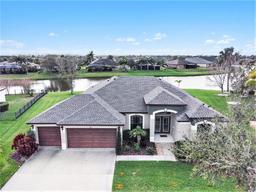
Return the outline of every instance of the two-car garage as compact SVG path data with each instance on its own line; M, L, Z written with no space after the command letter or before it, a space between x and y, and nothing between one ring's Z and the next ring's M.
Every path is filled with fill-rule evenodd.
M114 128L66 128L66 137L67 147L70 148L115 148L116 144L116 129ZM38 135L39 145L42 146L61 146L61 131L59 127L37 127L38 131Z

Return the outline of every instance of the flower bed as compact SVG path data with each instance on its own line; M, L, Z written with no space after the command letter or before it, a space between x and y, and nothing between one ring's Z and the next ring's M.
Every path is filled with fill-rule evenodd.
M140 145L136 142L136 138L131 138L129 135L129 130L127 130L123 132L123 144L121 147L120 155L155 155L157 154L155 146L155 144L149 141L148 130L146 136L143 137L142 136Z

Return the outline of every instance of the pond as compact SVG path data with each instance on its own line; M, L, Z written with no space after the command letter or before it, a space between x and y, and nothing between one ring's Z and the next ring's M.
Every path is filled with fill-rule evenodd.
M191 76L189 77L159 77L170 83L181 88L186 89L200 89L215 90L219 90L218 86L208 78L211 76ZM70 86L69 82L65 80L56 79L54 80L37 80L33 81L31 88L36 92L39 92L44 89L48 89L50 91L66 91L70 90ZM102 81L108 79L106 78L85 78L81 79L75 79L73 83L74 87L74 91L84 91L86 90L90 87ZM17 84L18 85L12 86L9 89L9 93L12 94L17 94L22 92L23 88ZM180 83L177 83L177 80L180 80Z

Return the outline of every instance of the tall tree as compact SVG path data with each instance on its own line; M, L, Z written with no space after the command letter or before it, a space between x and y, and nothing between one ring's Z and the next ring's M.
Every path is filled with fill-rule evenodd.
M215 130L211 132L197 132L193 140L187 140L175 148L175 153L178 157L182 157L183 160L189 162L193 162L194 166L193 173L207 179L213 183L219 179L225 177L235 178L239 186L242 187L247 186L249 192L254 192L256 189L256 138L255 129L250 126L250 121L256 117L255 104L255 98L245 99L239 97L234 99L240 103L232 108L231 112L228 117L228 122L223 123L222 121L216 120Z
M90 64L94 59L94 55L93 51L90 51L86 56L87 65L88 64Z
M212 76L209 76L208 78L209 80L214 82L221 90L221 93L224 93L224 86L227 79L227 73L226 69L227 70L223 64L223 61L221 57L219 56L216 60L216 66Z
M74 81L77 68L78 65L81 61L82 60L77 57L65 56L63 55L56 58L57 67L59 74L60 78L67 79L69 81L70 85L71 94L73 94L74 88L74 86L73 81Z
M234 52L234 48L232 47L228 48L226 48L222 51L220 53L219 58L221 62L221 63L225 68L226 73L227 71L227 92L231 91L230 90L230 80L232 71L232 67L235 62L239 59L239 54Z

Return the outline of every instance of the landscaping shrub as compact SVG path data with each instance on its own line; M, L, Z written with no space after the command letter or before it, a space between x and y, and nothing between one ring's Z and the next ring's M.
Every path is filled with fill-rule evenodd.
M156 154L156 151L154 147L149 146L147 147L146 148L146 152L148 155L152 155Z
M23 157L27 158L31 156L37 149L37 145L35 140L36 139L32 137L24 134L19 134L14 138L12 146L12 149L15 149L17 153ZM14 159L16 154L14 154L13 153Z
M186 154L185 154L184 150L185 152L184 147L185 147L184 145L187 140L188 142L187 138L186 140L180 141L176 141L174 144L174 150L173 150L175 157L181 161L186 161L186 156L188 155L189 151L186 151ZM183 151L183 153L180 152Z
M135 151L137 152L141 151L139 150L141 149L139 144L138 143L134 143L134 147L133 145Z
M3 112L8 111L9 107L9 103L7 102L4 102L0 103L0 112Z

